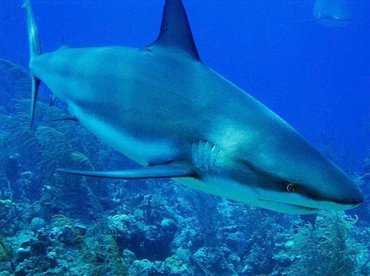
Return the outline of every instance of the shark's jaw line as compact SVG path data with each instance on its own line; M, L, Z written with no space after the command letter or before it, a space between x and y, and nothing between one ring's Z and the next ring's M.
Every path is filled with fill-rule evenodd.
M362 202L362 197L356 185L336 166L324 157L288 124L268 108L241 89L205 65L200 59L184 7L181 0L166 0L158 39L143 50L127 47L65 48L49 53L42 54L36 25L29 0L25 0L24 6L27 12L31 59L30 66L33 82L32 91L31 124L34 117L39 83L44 82L57 98L68 105L72 118L119 151L145 167L134 170L110 171L84 171L69 169L58 169L62 173L123 179L158 178L170 178L196 189L271 210L294 214L315 212L320 209L348 209ZM291 182L299 187L291 193L286 189Z
M322 209L315 208L302 205L300 205L289 203L282 202L276 201L271 200L259 199L259 201L264 202L270 202L279 205L285 206L286 209L293 209L291 210L297 209L302 211L302 212L315 213Z

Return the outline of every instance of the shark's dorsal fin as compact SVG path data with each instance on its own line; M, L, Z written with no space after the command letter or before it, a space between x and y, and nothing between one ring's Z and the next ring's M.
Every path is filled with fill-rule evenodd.
M156 41L149 45L149 47L157 46L162 47L166 47L170 48L179 49L186 52L196 59L200 59L193 37L192 33L188 19L182 0L166 0L162 16L162 21L159 35Z

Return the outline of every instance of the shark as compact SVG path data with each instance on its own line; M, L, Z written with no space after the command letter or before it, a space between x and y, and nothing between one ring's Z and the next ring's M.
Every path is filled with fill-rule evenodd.
M165 0L160 30L157 40L142 48L116 46L83 48L61 48L53 52L43 53L30 1L26 0L24 4L27 16L30 51L30 70L32 78L31 125L34 120L39 85L42 81L52 92L54 97L65 103L72 118L124 155L138 163L139 168L108 171L87 171L70 168L59 168L57 172L83 176L123 179L171 179L195 189L254 206L289 214L314 214L321 210L344 210L353 208L364 201L359 188L340 168L326 158L299 134L295 129L262 103L203 63L198 52L183 2L179 0Z

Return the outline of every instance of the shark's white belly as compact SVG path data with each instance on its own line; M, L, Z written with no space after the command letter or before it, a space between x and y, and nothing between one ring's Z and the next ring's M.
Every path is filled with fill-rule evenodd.
M215 195L220 196L227 199L248 204L254 206L272 210L278 209L282 212L289 214L314 214L317 210L308 208L293 206L288 204L284 204L277 201L265 200L261 194L260 195L260 190L249 185L241 185L238 183L229 179L214 177L210 177L203 180L192 178L180 178L174 179L175 181L190 187L194 189L198 190Z
M181 153L178 148L169 141L158 139L150 139L150 137L143 137L139 138L121 128L117 129L108 123L101 120L93 116L88 112L86 112L76 104L70 102L68 104L70 112L75 117L88 129L94 134L111 146L131 159L142 165L166 163L167 162L175 159Z
M250 186L245 185L241 185L231 180L223 178L217 177L208 177L201 180L194 178L180 178L174 179L175 181L183 184L192 188L205 192L223 197L229 199L250 204L252 205L256 205L258 201L258 191Z

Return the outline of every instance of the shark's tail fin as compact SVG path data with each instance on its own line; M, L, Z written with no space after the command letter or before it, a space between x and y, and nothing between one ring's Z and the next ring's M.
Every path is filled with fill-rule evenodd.
M30 62L32 62L32 59L41 54L42 54L41 43L40 45L38 30L33 13L31 4L29 0L25 0L22 7L26 9L27 17L28 36L29 40L30 54ZM32 80L32 87L31 108L31 112L30 125L32 126L34 119L37 99L39 86L41 81L35 76L31 72Z

